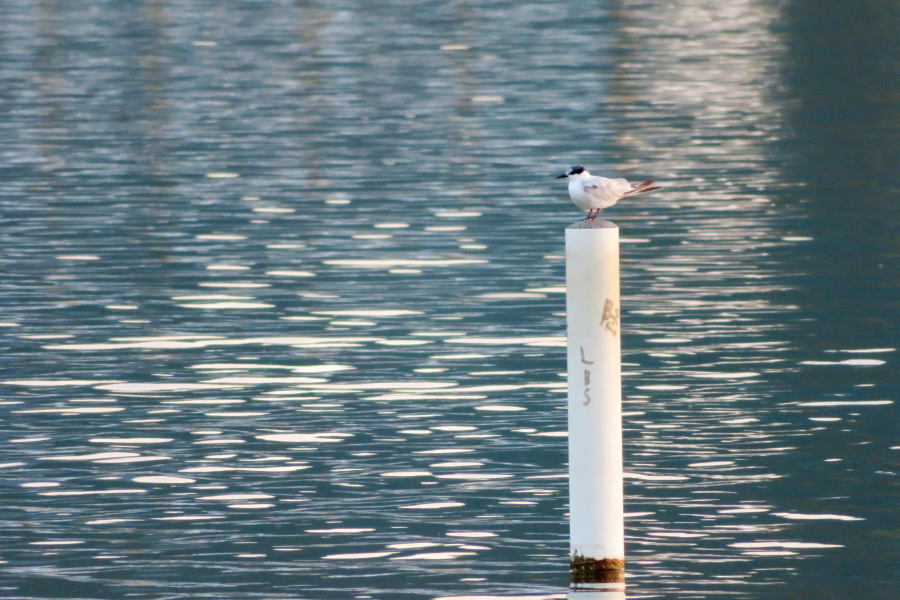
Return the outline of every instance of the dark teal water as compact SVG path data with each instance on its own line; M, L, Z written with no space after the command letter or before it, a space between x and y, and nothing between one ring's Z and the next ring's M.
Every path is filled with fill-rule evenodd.
M154 599L564 597L568 566L563 229L580 216L553 175L576 163L602 174L662 181L662 192L625 201L603 213L621 227L628 594L630 598L896 599L898 542L900 267L900 5L887 1L612 2L586 8L578 3L60 2L0 4L0 239L2 243L0 587L4 598Z

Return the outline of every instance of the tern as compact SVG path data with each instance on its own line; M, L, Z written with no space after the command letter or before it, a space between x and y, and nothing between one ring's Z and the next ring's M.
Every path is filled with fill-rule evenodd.
M622 197L636 195L660 189L660 186L651 187L656 181L648 180L637 184L633 184L624 179L610 179L599 176L592 176L584 167L576 165L571 167L566 173L555 177L558 179L569 178L568 189L571 199L580 209L588 211L588 219L596 219L602 209L612 206ZM596 210L596 214L591 214Z

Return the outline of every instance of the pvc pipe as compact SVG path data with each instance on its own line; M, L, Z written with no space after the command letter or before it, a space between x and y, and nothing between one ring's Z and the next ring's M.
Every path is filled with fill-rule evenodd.
M570 588L579 599L587 600L586 592L624 590L624 539L621 392L621 366L618 226L599 219L585 219L566 228L566 285L567 321L569 486L570 492Z
M626 596L624 590L624 583L621 590L611 591L571 591L568 595L568 600L626 600Z

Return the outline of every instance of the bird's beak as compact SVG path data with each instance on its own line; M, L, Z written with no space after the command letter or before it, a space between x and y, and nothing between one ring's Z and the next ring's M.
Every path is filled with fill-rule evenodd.
M568 176L567 174L564 174L556 176L557 179L564 178L568 178Z

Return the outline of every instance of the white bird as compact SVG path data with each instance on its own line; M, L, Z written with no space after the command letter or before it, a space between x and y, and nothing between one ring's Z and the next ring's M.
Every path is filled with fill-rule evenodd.
M595 219L599 215L599 211L615 204L622 197L636 195L660 189L660 186L650 187L656 181L648 180L634 185L623 179L610 179L599 176L593 176L581 166L575 166L571 167L566 173L555 178L570 178L568 189L571 199L580 209L588 211L588 219ZM598 212L591 216L594 210Z

